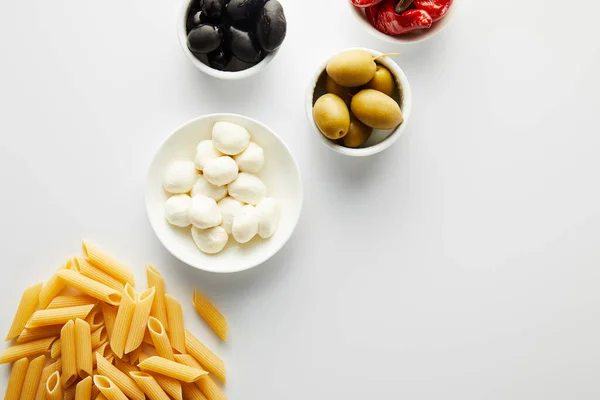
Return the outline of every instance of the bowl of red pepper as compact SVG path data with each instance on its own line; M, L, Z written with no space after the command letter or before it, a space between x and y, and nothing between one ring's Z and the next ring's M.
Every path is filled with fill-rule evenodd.
M387 42L404 44L415 43L428 39L440 32L450 21L454 8L454 0L348 0L354 15L362 26L372 35Z

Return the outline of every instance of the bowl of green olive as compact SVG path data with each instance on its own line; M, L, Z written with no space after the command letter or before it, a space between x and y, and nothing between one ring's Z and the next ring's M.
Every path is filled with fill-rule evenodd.
M333 55L319 66L307 89L305 102L307 115L321 142L333 151L350 156L369 156L387 149L401 137L405 130L411 113L412 99L410 86L405 74L391 56L374 50L362 48L352 48Z

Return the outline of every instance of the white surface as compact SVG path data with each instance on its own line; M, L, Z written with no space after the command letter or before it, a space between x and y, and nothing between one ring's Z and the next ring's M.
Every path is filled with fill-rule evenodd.
M390 57L383 57L376 60L391 71L397 86L401 91L401 97L396 94L393 96L400 106L403 116L403 122L395 128L386 130L374 129L371 135L367 141L362 147L356 148L351 148L343 146L329 139L322 134L314 120L313 107L318 98L315 93L319 96L325 93L324 85L324 81L320 79L324 72L330 60L337 55L346 51L360 49L368 52L377 58L383 54L375 50L363 48L352 48L341 50L328 56L315 70L306 90L305 99L305 108L307 117L311 123L314 133L319 140L326 146L334 151L347 156L362 157L370 156L381 152L385 150L395 143L404 133L408 129L410 117L412 110L412 92L409 81L404 72L396 62ZM399 93L399 89L395 92Z
M444 33L406 50L398 61L412 83L414 106L409 130L394 146L377 156L357 160L332 153L315 139L303 109L305 88L316 67L330 53L357 45L389 52L399 48L375 40L357 25L343 0L290 1L286 6L290 30L283 48L264 73L240 82L215 81L194 68L180 50L175 31L178 8L171 1L7 1L0 2L0 107L0 157L3 257L0 330L5 333L23 287L46 277L87 238L128 263L144 286L143 264L151 261L165 272L169 292L183 301L187 324L226 360L229 374L228 394L231 400L365 399L458 400L595 400L599 398L600 343L600 191L598 183L600 137L597 118L600 102L599 2L584 0L569 11L565 2L540 0L521 2L465 0ZM143 192L146 170L155 151L166 135L186 120L211 112L236 112L256 118L280 133L295 155L304 175L305 201L301 223L287 246L265 265L244 273L225 276L199 272L178 262L157 242L145 215ZM191 298L194 286L206 291L229 319L230 343L222 346L193 313ZM8 369L1 366L0 389L5 389Z
M303 197L302 183L298 166L289 150L275 132L259 122L243 116L230 114L210 114L187 122L172 133L159 148L150 166L145 191L146 205L151 224L161 242L179 259L190 265L205 271L225 273L247 270L267 260L280 250L289 239L298 223L302 207ZM251 133L252 139L264 149L267 154L267 161L265 166L256 176L241 172L237 179L227 187L231 196L241 191L248 198L238 200L252 203L252 199L247 192L256 196L251 185L255 180L264 191L266 183L269 195L281 201L284 212L279 228L274 236L266 240L257 239L242 245L230 240L227 246L221 253L214 255L207 255L200 252L192 240L190 228L178 229L168 223L164 214L164 205L170 195L161 186L165 169L175 160L192 159L196 153L197 144L211 136L212 129L217 121L225 121L234 123L244 127ZM207 220L204 227L202 221L197 219L198 215L206 216L206 209L197 214L198 209L192 209L188 213L193 224L201 228L210 226ZM213 207L220 220L220 210L213 201ZM254 178L249 182L239 178ZM237 165L230 159L234 165L237 172ZM205 174L210 164L204 169Z

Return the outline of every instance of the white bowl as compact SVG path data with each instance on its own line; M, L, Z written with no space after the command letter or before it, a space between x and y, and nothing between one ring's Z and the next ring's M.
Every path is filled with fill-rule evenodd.
M399 90L395 96L401 108L404 118L404 122L397 127L391 130L379 130L375 129L367 142L359 148L349 148L341 145L334 141L329 139L322 134L317 126L313 116L313 105L320 96L326 93L324 87L324 79L326 75L325 69L329 61L338 54L351 50L363 50L370 53L375 57L383 54L374 50L363 48L353 48L344 50L331 56L320 65L310 82L306 92L305 105L307 115L320 141L332 150L345 155L352 156L369 156L380 152L388 148L401 137L406 129L412 109L412 95L409 83L406 76L398 64L389 57L384 57L377 59L377 62L389 69L395 79Z
M179 42L184 53L194 66L206 74L219 79L226 80L234 80L243 79L257 74L263 70L274 58L278 54L279 48L272 52L267 54L260 62L253 66L244 70L238 71L221 71L213 68L197 59L187 46L187 34L186 30L187 12L193 2L185 2L182 7L178 17L177 28L177 33ZM284 3L280 0L282 4Z
M162 143L153 159L149 169L145 191L145 198L148 217L155 233L164 246L177 258L189 265L201 270L219 273L228 273L246 270L263 263L280 250L292 235L300 216L303 198L303 191L299 169L288 148L274 132L264 125L250 118L233 114L213 114L197 118L186 123L177 129ZM268 187L268 195L280 201L282 208L281 220L276 233L269 239L256 238L245 244L237 244L231 236L225 249L218 254L210 255L201 252L194 243L191 234L191 228L178 228L169 224L164 217L164 205L170 194L163 189L163 179L167 166L175 160L194 160L197 145L201 140L211 139L211 133L214 123L220 121L228 121L245 127L251 134L253 140L265 150L265 165L258 175Z
M373 36L379 39L390 43L399 44L411 44L420 42L428 39L434 36L445 28L454 14L454 13L458 0L455 0L445 16L441 20L434 22L430 28L417 30L406 34L393 36L382 33L372 26L366 17L365 12L363 8L355 7L349 0L345 0L352 10L352 13L361 26L369 33Z

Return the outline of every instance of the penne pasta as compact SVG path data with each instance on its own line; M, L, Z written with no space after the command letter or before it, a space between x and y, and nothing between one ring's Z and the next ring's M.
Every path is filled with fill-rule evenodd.
M23 385L21 392L20 399L23 400L34 400L36 395L37 390L39 386L42 373L45 365L46 359L46 355L42 355L30 361L24 380Z
M138 364L142 362L151 356L142 351L142 353L140 353L138 361Z
M130 353L136 349L139 348L142 343L146 326L151 310L155 294L155 288L151 287L138 296L129 331L125 348L125 352L126 354Z
M6 400L19 400L23 386L25 378L29 364L29 360L26 358L22 358L15 362L12 368L4 398Z
M132 365L127 362L120 360L122 359L115 358L114 363L116 368L125 373L125 374L129 374L131 372L136 372L140 370L136 367L137 366Z
M61 354L62 364L61 378L63 387L65 388L71 385L77 378L77 366L75 334L75 324L71 319L62 327L60 341L62 350Z
M176 400L183 400L182 391L182 387L180 382L173 378L157 374L151 374L164 391L171 397Z
M194 308L198 313L217 335L222 340L226 342L227 341L228 325L225 318L206 296L203 295L199 290L195 289L193 293L193 300Z
M122 282L123 284L128 283L132 286L135 286L134 276L132 271L117 260L92 245L89 242L83 241L83 249L86 259L93 265Z
M86 318L85 321L90 327L90 331L94 331L103 326L104 326L104 318L101 311L99 310L94 310L94 308Z
M163 326L159 320L153 317L150 317L147 324L156 352L158 356L166 359L174 361L174 355L169 338Z
M143 343L153 346L153 343L152 338L149 331L146 329L144 333Z
M143 347L141 344L137 349L133 350L129 355L129 360L130 364L134 364L139 360L140 356L140 355L143 351Z
M80 319L76 319L75 324L75 341L76 349L77 371L79 377L84 378L89 377L92 373L93 369L92 352L92 343L90 327L87 322Z
M94 384L101 392L105 396L107 400L128 400L124 393L107 377L100 375L94 375Z
M35 400L45 400L46 394L46 384L48 379L54 372L58 371L59 373L62 368L62 361L63 360L59 359L44 368L40 379L40 383L37 390Z
M50 350L50 357L53 359L59 358L61 354L61 349L62 349L60 340L57 340L51 345Z
M91 376L89 376L79 382L76 386L75 396L75 400L90 400L92 392L93 381Z
M226 383L226 379L225 366L223 360L221 359L194 336L190 331L186 329L186 351L198 361L203 368L212 373L220 380L224 383Z
M173 348L178 352L182 354L186 353L185 344L185 331L182 307L180 303L169 295L165 295L165 301L169 331L169 337Z
M76 268L82 275L107 286L120 292L122 292L124 288L124 283L120 281L116 278L100 269L94 266L85 259L80 257L77 257L75 262Z
M40 339L51 337L56 337L60 335L60 331L63 326L57 325L47 326L38 328L24 329L21 333L17 339L17 343L24 343Z
M53 325L64 325L67 321L78 318L85 319L94 306L92 305L86 305L82 306L77 306L58 309L46 310L39 310L34 313L26 324L26 329L36 328Z
M108 338L112 337L112 334L117 313L117 308L104 303L101 304L101 309L104 321L108 336Z
M57 275L53 275L44 285L40 293L39 298L39 309L46 309L47 307L54 298L58 296L61 291L66 287L65 283ZM70 259L57 270L61 270L70 268Z
M52 309L69 307L93 304L93 305L97 304L98 300L87 295L62 295L54 298L48 305L45 309Z
M92 394L91 398L94 399L104 400L106 399L101 393L98 388L94 385L92 387Z
M100 347L100 346L108 341L108 337L104 326L102 326L94 331L91 335L91 341L93 350L94 349Z
M109 355L108 353L107 355L107 349L111 349L107 346L109 346L108 341L97 348L93 349L92 364L94 370L97 366L97 358L96 353L100 354L100 355L106 359Z
M101 283L84 276L75 271L69 270L61 270L55 274L65 281L66 285L72 287L77 290L101 301L113 305L118 305L121 300L121 292L111 288Z
M183 382L192 383L208 373L204 370L187 366L168 359L157 356L152 356L137 365L140 369L140 370L159 374L170 377Z
M183 384L182 385L183 393L184 397L188 400L207 400L207 399L203 394L201 390L195 385L191 383L185 383Z
M99 393L95 398L95 400L107 400L107 398L101 393ZM93 387L96 388L96 386Z
M201 390L205 397L209 400L226 400L226 397L221 389L214 381L210 376L206 375L194 383ZM175 355L175 360L180 363L193 367L197 368L201 368L201 366L192 356L185 354L180 355Z
M121 390L130 398L136 400L144 400L145 398L143 391L136 384L133 379L113 365L106 359L96 353L98 373L107 377ZM103 392L103 394L107 394Z
M50 375L45 384L46 394L45 396L46 400L63 400L63 395L61 381L60 372L56 371Z
M53 341L56 340L56 337L51 337L25 343L17 344L6 349L3 352L0 356L0 364L13 362L24 357L32 357L47 353Z
M76 390L76 385L71 385L71 386L67 388L63 388L63 399L66 400L75 400Z
M147 264L146 268L148 287L155 287L155 299L152 306L151 315L159 320L167 331L169 328L167 319L165 299L165 285L164 280L157 268Z
M118 310L114 326L112 335L110 338L110 345L112 349L119 358L123 357L126 343L136 305L136 294L132 286L126 284L121 303Z
M135 371L128 373L137 384L144 392L150 400L169 400L169 396L165 392L154 378L150 375L143 372Z
M37 308L39 301L39 296L43 286L43 282L38 284L28 287L23 293L14 318L11 326L5 340L11 340L19 336L26 324Z

